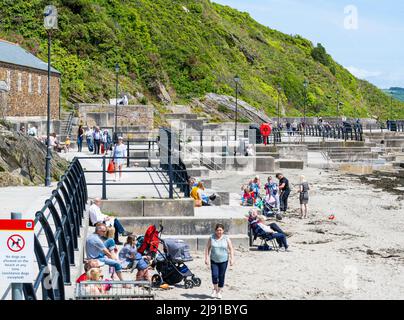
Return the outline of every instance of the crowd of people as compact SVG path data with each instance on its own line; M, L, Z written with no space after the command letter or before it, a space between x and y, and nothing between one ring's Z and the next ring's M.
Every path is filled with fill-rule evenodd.
M137 252L136 236L125 230L118 218L103 214L101 210L101 199L95 198L89 209L89 214L90 224L95 227L95 231L86 238L86 255L85 272L75 281L78 283L86 281L97 281L104 280L101 267L105 265L109 266L110 274L110 281L114 280L115 275L120 281L124 281L122 274L122 270L132 270L137 269L136 280L142 280L151 281L150 265L151 257L144 254L144 256ZM108 286L96 284L94 285L86 286L87 293L94 295L104 294L108 289ZM120 242L119 235L127 237L125 243ZM117 246L122 246L119 251Z
M247 183L241 186L242 193L241 196L241 206L255 206L262 210L266 214L275 210L280 212L281 216L285 215L288 209L288 201L291 191L291 186L289 180L281 173L277 173L276 178L278 182L271 176L268 177L266 184L262 186L259 176L256 176ZM304 219L308 217L308 211L307 207L309 199L309 185L304 176L302 174L296 191L299 193L300 209L300 218ZM264 190L265 194L261 191Z

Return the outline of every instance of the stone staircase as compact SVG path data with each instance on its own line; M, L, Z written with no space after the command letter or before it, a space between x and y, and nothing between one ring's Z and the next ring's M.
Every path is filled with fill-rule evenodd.
M373 143L366 143L363 141L326 141L324 142L307 142L308 150L311 152L321 152L325 153L327 158L333 162L336 163L370 162L371 163L384 160L380 158L381 153L377 148L377 144Z
M61 141L65 141L65 140L68 135L70 136L71 140L75 140L76 139L75 135L73 138L72 133L72 127L70 122L73 120L73 112L70 112L62 111L60 117L60 139Z
M215 225L219 223L224 224L226 232L229 236L235 246L249 248L249 239L247 234L248 228L246 219L220 218L203 218L195 215L192 199L178 199L174 200L158 199L146 199L144 200L108 200L103 202L102 206L102 210L118 216L125 229L132 232L136 235L142 235L150 225L163 226L164 228L162 238L170 238L181 239L187 242L193 251L203 251L210 236L214 231Z

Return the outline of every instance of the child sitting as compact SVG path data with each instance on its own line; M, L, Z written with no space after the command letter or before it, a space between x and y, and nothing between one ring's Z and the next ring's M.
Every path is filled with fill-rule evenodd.
M136 238L132 235L127 237L127 240L124 246L119 253L119 259L121 262L123 268L128 269L133 269L131 270L137 269L138 271L136 275L136 280L139 281L144 280L151 281L151 275L149 271L149 256L143 256L137 252L136 242Z
M122 268L127 269L132 267L135 261L136 255L137 254L136 241L135 237L133 235L129 235L131 236L128 236L126 242L121 250L120 249L119 255L119 259L121 262Z
M69 152L70 150L71 141L69 136L67 136L65 142L65 152Z
M244 192L242 199L242 203L240 203L244 206L253 206L254 204L254 199L249 189L250 188L246 188L245 187Z

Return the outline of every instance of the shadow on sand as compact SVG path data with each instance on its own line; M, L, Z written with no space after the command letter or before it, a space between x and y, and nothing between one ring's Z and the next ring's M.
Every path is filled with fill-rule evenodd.
M211 296L204 294L182 294L183 297L188 299L192 299L205 300L212 299Z

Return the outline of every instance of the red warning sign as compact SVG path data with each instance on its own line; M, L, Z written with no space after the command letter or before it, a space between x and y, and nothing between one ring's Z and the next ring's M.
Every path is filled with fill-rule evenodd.
M25 241L23 237L20 235L16 234L11 236L10 236L7 241L7 247L13 252L18 252L22 250L25 246Z
M34 230L35 224L33 220L22 220L0 219L0 285L11 283L30 283L35 279L34 256Z

